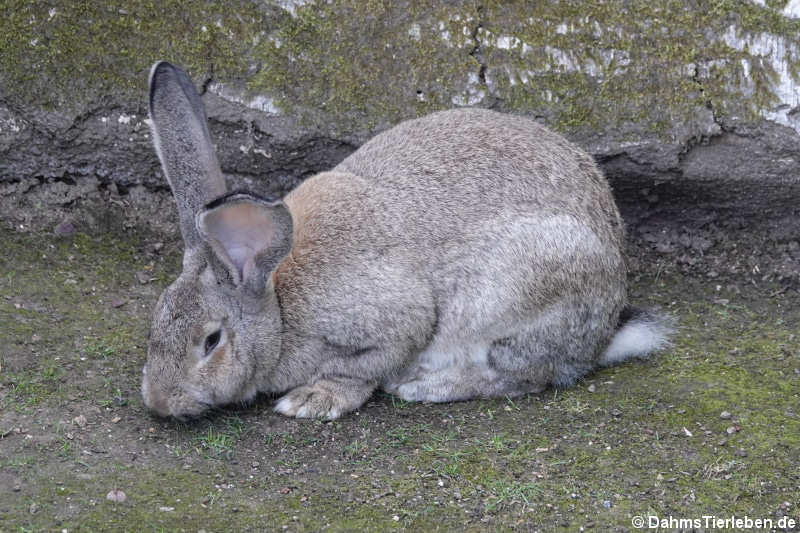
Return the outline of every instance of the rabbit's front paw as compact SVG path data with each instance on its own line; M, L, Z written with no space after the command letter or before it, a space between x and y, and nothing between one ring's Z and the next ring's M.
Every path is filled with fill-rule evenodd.
M355 384L349 380L344 383L332 380L320 380L310 385L300 386L290 391L279 400L274 409L278 413L299 418L317 418L334 419L361 406L371 394L375 387L372 383L361 383Z
M274 409L278 413L299 418L324 418L333 419L337 418L342 414L342 410L336 405L336 399L328 391L316 389L314 386L302 386L292 390L279 400Z

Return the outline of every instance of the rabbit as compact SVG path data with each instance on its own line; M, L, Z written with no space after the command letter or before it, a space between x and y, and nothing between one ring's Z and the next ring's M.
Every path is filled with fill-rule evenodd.
M648 355L669 345L669 317L627 306L623 223L607 182L591 157L554 132L527 118L476 108L455 108L404 122L372 138L330 171L311 176L280 201L240 191L228 192L211 140L202 102L186 72L166 62L157 62L150 71L149 111L155 148L176 202L185 249L182 274L161 294L154 311L142 386L143 403L157 415L192 418L215 406L252 400L259 392L282 396L273 409L289 417L334 419L361 406L378 387L407 401L443 402L538 393L549 386L568 386L597 367Z

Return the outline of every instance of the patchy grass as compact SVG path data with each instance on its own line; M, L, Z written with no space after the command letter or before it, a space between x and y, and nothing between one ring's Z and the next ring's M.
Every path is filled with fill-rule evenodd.
M385 394L376 394L360 411L333 422L286 419L271 412L271 399L261 397L251 407L222 410L189 424L152 418L142 407L138 390L149 312L161 288L177 270L180 258L149 254L136 236L76 237L73 241L0 232L5 250L0 281L0 331L5 349L0 357L0 531L251 530L328 531L484 531L564 529L629 530L634 516L697 518L704 515L800 519L800 347L795 336L800 322L800 296L796 291L675 276L631 279L634 303L666 307L680 320L672 350L654 358L600 370L572 389L550 390L538 396L431 405L404 402ZM127 501L115 504L104 498L113 488L126 492ZM144 285L135 274L148 273Z

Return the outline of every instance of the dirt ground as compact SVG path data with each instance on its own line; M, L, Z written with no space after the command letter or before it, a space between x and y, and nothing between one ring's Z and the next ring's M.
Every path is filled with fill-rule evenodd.
M773 525L752 530L798 530L800 519L800 344L796 336L800 319L800 295L795 284L757 274L744 253L741 268L702 267L723 244L701 235L662 237L642 231L632 234L632 247L651 250L632 259L630 300L637 305L657 305L673 313L681 325L672 348L657 357L597 371L577 386L522 398L443 404L411 404L379 393L359 411L332 422L287 419L272 412L272 398L261 398L253 405L225 409L188 424L154 418L144 409L138 392L151 308L162 288L177 274L180 263L180 243L168 239L163 243L133 231L89 235L67 231L60 237L5 228L0 237L0 531L467 531L631 531L642 521L653 530L714 530L705 519L772 519ZM666 241L685 247L679 262ZM112 490L124 493L124 501L109 500ZM662 522L671 518L701 522ZM745 529L729 523L728 531Z

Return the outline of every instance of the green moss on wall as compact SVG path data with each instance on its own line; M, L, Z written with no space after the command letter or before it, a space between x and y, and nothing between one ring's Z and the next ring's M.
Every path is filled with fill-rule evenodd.
M471 35L463 33L465 21L476 18L477 6L455 2L423 7L417 2L408 3L385 0L343 0L338 2L309 4L297 9L295 17L285 17L281 25L262 42L257 52L266 68L252 81L253 88L276 93L282 107L296 111L312 108L328 112L342 118L366 116L369 128L378 120L394 120L452 106L450 99L471 73L479 70L478 61L469 54L474 45ZM445 32L452 36L448 42L442 38Z
M800 80L800 54L797 49L800 21L782 15L786 0L771 0L763 6L747 0L612 0L605 2L553 0L547 2L505 1L400 2L387 0L315 0L288 10L265 0L241 0L226 3L196 0L52 3L43 1L5 0L0 26L0 82L4 93L43 105L64 105L120 92L142 100L148 66L160 57L185 65L197 79L211 75L223 80L243 76L254 91L269 93L285 111L319 121L324 114L346 131L362 130L457 104L493 105L543 115L562 129L608 127L627 122L644 123L659 131L692 117L699 107L713 108L715 114L752 117L776 103L774 66L763 50L730 46L731 39L772 35L789 42L784 59L791 75Z
M46 107L82 107L89 103L102 103L111 93L143 100L149 66L157 59L167 59L186 66L196 76L211 75L225 77L244 72L256 33L264 30L267 12L252 2L241 0L222 2L191 0L174 0L162 2L135 0L111 2L51 2L40 0L4 0L0 20L0 86L6 95Z
M785 60L798 80L800 21L787 18L779 11L786 2L771 2L767 8L745 0L729 0L652 2L645 0L598 2L578 2L564 0L539 3L525 2L492 2L487 11L486 27L494 36L503 35L513 38L511 49L487 47L487 63L511 65L510 72L496 75L497 92L514 109L539 110L555 117L566 130L587 123L598 126L629 121L650 124L654 129L663 130L672 122L686 120L700 107L712 108L717 116L736 115L750 118L777 103L773 86L777 75L770 60L758 52L731 46L728 41L767 34L786 39L796 46L787 48Z
M312 2L296 9L296 17L286 17L261 45L256 55L268 66L252 82L253 88L279 95L281 106L296 113L319 108L342 118L355 114L374 120L396 120L461 103L500 104L503 108L545 115L561 129L614 127L626 122L642 123L657 131L668 131L670 124L691 119L699 108L711 108L717 117L734 115L750 119L778 103L773 84L778 79L771 59L764 51L732 46L730 41L771 35L789 42L784 59L795 79L800 79L800 54L797 48L800 23L781 14L786 2L775 1L763 6L744 0L674 0L654 3L648 0L593 2L562 0L545 2L509 1L414 3L340 0L333 2Z

